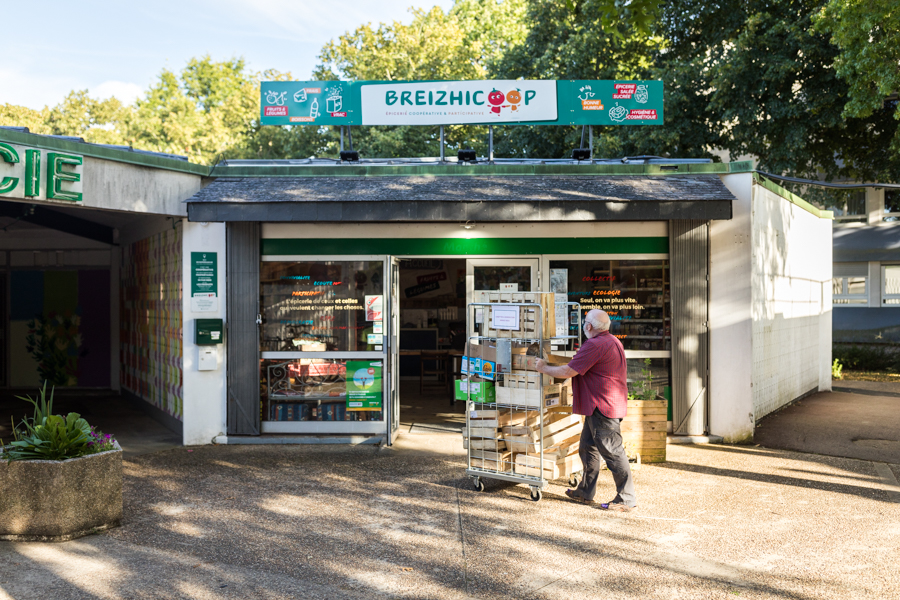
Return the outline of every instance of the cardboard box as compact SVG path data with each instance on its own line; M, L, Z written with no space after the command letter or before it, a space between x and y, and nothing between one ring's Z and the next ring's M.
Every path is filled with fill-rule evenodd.
M495 392L496 396L496 401L498 405L504 405L521 406L529 408L540 408L544 403L545 399L554 397L558 398L560 386L556 385L543 386L541 390L535 389L524 389L505 387L498 387Z
M455 399L465 401L468 399L478 403L494 403L496 399L495 383L488 381L473 381L466 379L462 379L455 382Z

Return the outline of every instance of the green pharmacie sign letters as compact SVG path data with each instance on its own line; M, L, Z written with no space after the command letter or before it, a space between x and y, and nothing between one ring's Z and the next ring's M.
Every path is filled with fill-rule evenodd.
M263 125L437 125L462 124L603 125L661 125L663 121L663 81L513 80L487 81L433 81L411 82L357 81L263 82L261 88L261 121Z
M82 198L82 190L83 160L82 156L53 152L4 143L0 142L0 195L12 198L80 202Z

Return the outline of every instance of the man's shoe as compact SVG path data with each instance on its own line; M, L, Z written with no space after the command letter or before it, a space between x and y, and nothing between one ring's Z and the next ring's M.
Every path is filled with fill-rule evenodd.
M608 503L601 503L599 506L601 510L607 510L613 512L621 512L625 513L633 510L637 507L629 507L623 503L619 502L610 502Z
M565 492L566 496L575 502L583 504L592 504L595 502L592 500L588 500L578 494L577 490L567 489Z

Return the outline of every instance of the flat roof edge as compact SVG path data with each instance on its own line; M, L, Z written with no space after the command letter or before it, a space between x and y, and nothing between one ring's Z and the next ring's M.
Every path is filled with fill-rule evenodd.
M379 177L402 176L438 177L517 176L618 176L632 176L721 175L752 172L752 161L740 161L732 163L709 163L705 164L689 163L619 164L483 164L467 165L453 164L355 165L317 166L311 165L277 165L267 164L256 166L219 164L210 169L210 177L237 178L299 177Z
M20 132L7 129L0 129L0 141L10 143L24 145L42 149L63 151L89 157L134 165L174 171L205 177L209 175L209 166L164 157L105 147L87 142L81 143L37 134Z
M821 219L834 220L833 212L820 209L803 199L768 179L763 175L754 171L753 176L754 182L774 193L782 197L793 204Z

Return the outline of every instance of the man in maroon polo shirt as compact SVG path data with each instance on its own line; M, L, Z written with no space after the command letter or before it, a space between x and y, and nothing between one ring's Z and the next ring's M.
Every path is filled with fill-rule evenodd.
M588 312L585 318L584 333L587 339L568 364L554 367L539 359L535 370L557 378L573 378L574 403L573 413L585 416L579 451L584 471L583 478L576 490L566 490L566 495L578 502L592 503L596 492L601 456L612 474L617 488L617 495L611 502L600 504L601 509L626 512L636 507L636 498L633 479L620 431L620 423L627 413L627 370L623 347L620 341L609 332L610 318L604 311L595 309Z

